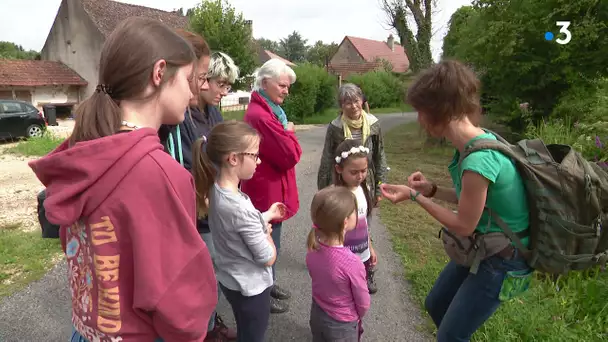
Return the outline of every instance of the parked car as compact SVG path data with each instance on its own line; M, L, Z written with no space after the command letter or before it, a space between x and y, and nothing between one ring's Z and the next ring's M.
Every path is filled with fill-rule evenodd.
M32 105L22 101L12 100L0 100L0 139L15 138L24 137L28 138L33 137L38 137L42 135L46 129L47 123L42 113Z

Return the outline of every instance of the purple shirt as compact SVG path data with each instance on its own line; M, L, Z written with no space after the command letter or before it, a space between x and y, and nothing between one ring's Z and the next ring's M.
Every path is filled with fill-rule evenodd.
M370 307L370 297L367 285L365 267L359 257L351 252L348 248L341 246L329 246L319 243L319 249L307 252L306 263L312 282L312 293L313 299L329 316L338 321L349 322L357 321L362 318Z

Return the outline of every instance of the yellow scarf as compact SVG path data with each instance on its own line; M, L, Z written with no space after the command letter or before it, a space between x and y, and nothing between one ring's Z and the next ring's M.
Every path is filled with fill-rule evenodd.
M362 135L362 144L366 144L365 143L370 134L370 126L367 118L367 114L363 109L361 115L358 120L353 120L349 118L343 114L341 115L341 119L343 126L344 135L346 139L352 139L351 129L361 129Z

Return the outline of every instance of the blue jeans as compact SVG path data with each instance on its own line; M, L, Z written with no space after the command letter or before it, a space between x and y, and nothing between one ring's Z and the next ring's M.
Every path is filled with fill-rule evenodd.
M425 307L438 329L437 336L437 342L461 342L469 341L473 333L497 310L501 303L498 297L507 271L526 270L530 268L523 259L516 256L512 259L506 260L498 256L494 256L482 261L477 274L471 274L468 267L461 266L451 261L443 269L425 300Z
M275 266L278 259L281 243L280 245L281 234L282 222L278 223L272 224L272 229L271 236L275 245L276 249L277 259L273 265L272 264L273 280L275 284L276 282L276 273Z
M213 262L214 267L215 269L215 264L214 260L216 255L211 232L207 233L202 233L200 234L207 247ZM207 331L209 332L213 330L215 327L216 316L217 314L215 310L214 310L212 314L208 323ZM218 303L219 301L220 292L219 289L219 282L218 284Z

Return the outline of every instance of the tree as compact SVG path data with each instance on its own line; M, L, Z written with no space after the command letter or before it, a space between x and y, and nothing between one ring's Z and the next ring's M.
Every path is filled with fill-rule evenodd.
M550 116L562 96L574 87L584 87L603 77L608 77L608 2L596 0L565 0L525 1L475 0L471 10L458 10L452 17L449 31L444 40L447 49L444 55L461 60L471 66L480 76L483 86L483 98L489 111L517 131L521 131L527 124L527 118L523 118L518 103L529 102L529 117L534 121ZM565 45L557 44L556 39L565 37L556 22L572 20L567 29L571 34L571 40ZM545 40L544 32L552 32L556 37L551 40Z
M286 39L281 39L280 44L285 58L295 63L300 62L305 62L308 50L307 44L307 40L302 38L302 36L297 31L293 31Z
M401 45L405 48L406 54L410 63L410 68L413 72L417 72L426 68L433 63L431 49L432 27L432 17L433 9L436 5L436 0L382 0L382 8L388 17L389 25L395 29L400 39ZM414 36L414 25L417 32ZM411 18L413 22L409 20Z
M313 46L309 48L307 56L307 61L313 64L320 66L325 66L327 61L335 54L338 48L338 44L333 42L329 44L325 44L319 40Z
M30 59L28 60L40 59L40 54L33 50L26 51L21 45L18 45L11 42L4 41L0 41L0 59Z
M250 27L241 13L236 13L235 9L225 0L203 0L199 5L189 11L190 26L193 31L202 35L206 40L212 50L221 51L232 57L240 69L240 76L245 77L249 76L253 72L256 65L257 53L255 49ZM237 88L243 85L246 80L241 80L234 86Z
M260 38L256 40L257 44L265 50L268 50L274 53L281 55L282 53L280 45L278 42L268 39L264 38Z

